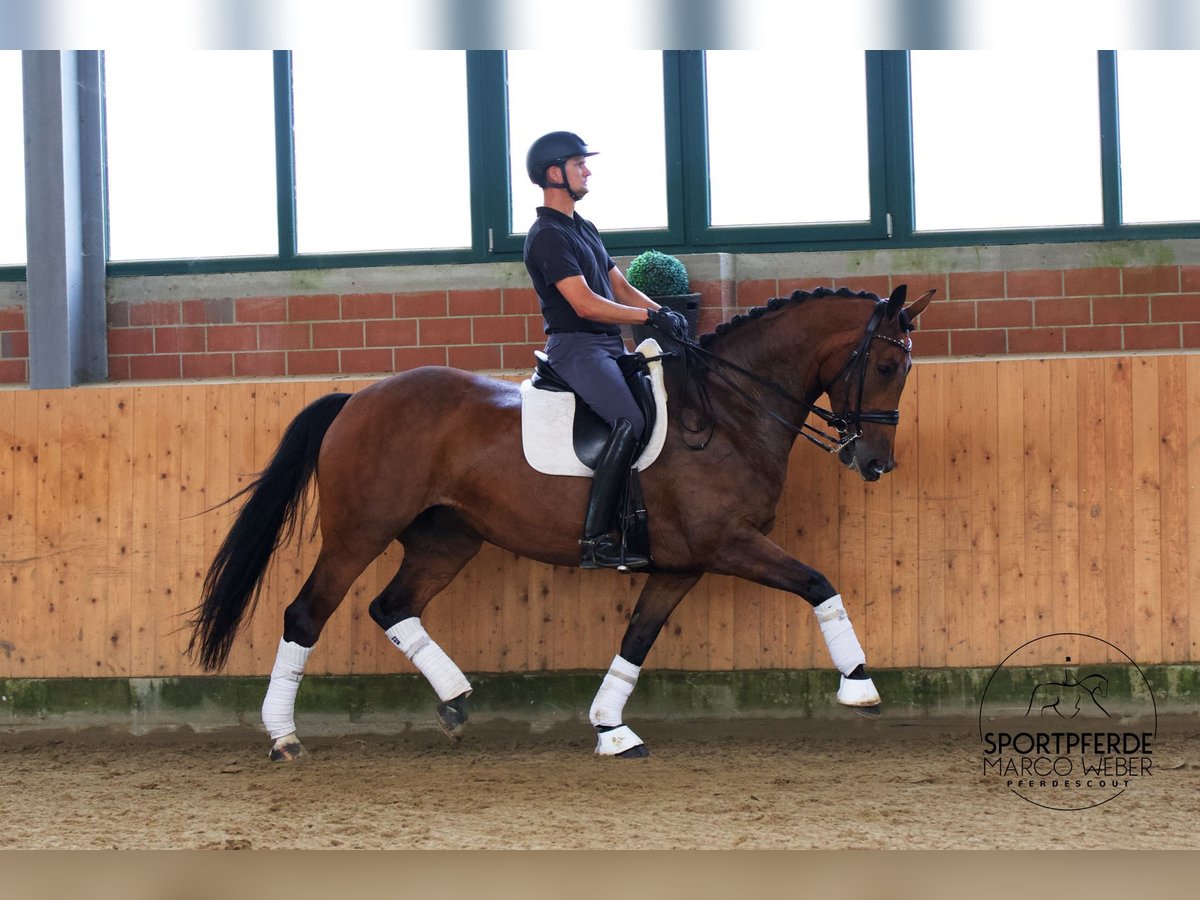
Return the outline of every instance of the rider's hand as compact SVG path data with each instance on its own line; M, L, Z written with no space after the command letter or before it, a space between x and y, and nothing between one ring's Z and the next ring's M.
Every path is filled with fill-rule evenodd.
M687 320L682 314L674 310L663 307L657 310L650 311L647 316L646 323L669 338L679 341L686 341L690 339Z

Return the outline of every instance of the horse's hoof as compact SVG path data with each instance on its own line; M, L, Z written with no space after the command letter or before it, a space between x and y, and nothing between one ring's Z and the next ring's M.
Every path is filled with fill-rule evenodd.
M444 733L453 740L460 740L468 715L466 707L466 695L463 694L437 706L437 715L439 724Z
M269 756L271 762L293 762L298 761L307 756L305 749L294 733L278 739L272 747Z
M623 758L627 759L636 758L644 758L650 755L642 740L627 725L621 725L598 730L598 741L595 751L597 755Z
M857 709L864 708L879 707L881 700L878 692L870 678L853 679L842 676L837 694L837 703Z
M646 745L642 744L616 754L616 758L623 759L637 759L648 758L651 754L649 749Z
M864 717L871 719L879 719L882 715L882 707L879 703L875 705L863 707L851 707L855 712Z

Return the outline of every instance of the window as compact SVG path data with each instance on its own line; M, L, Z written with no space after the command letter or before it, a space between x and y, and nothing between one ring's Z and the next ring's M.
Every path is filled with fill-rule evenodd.
M920 231L1098 225L1103 222L1097 59L1095 51L913 51L910 56L916 229Z
M525 167L527 149L539 135L564 129L580 135L599 155L590 159L590 194L579 211L603 231L667 228L667 206L663 71L662 54L657 51L572 51L511 51L507 54L510 176L512 188L510 232L525 233L543 199L541 191L530 182Z
M149 53L116 50L105 54L110 258L117 261L277 254L278 248L274 134L272 55L265 51L206 51Z
M867 221L870 217L866 73L864 52L822 52L819 65L800 65L788 54L709 50L705 55L710 195L709 223L713 226L775 225Z
M321 253L470 247L472 235L465 51L440 51L386 53L295 51L292 56L296 174L297 245L300 253Z
M1195 165L1200 148L1200 122L1186 102L1200 83L1200 52L1120 51L1117 58L1120 134L1122 220L1127 223L1152 223L1200 221L1200 169Z
M25 205L21 51L0 51L0 266L22 266L26 264L26 236Z

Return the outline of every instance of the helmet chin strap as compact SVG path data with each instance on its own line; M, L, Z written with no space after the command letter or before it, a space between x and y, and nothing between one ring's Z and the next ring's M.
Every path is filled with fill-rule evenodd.
M547 186L548 188L565 190L572 199L577 203L583 199L583 194L577 194L569 185L569 180L567 177L565 162L564 164L552 166L549 168L560 168L564 177L564 183L557 183L551 182L547 179Z

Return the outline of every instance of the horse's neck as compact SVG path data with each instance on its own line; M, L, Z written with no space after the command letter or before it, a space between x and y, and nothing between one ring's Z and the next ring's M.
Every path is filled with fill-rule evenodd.
M717 365L715 372L706 376L707 387L712 400L714 424L717 431L734 437L730 444L731 450L742 454L765 476L774 466L780 470L772 476L784 477L789 452L805 416L805 403L813 403L819 390L816 342L795 339L807 332L808 324L770 322L765 315L761 320L748 321L723 334L708 347L713 354L764 381L774 384L793 400L735 371ZM802 310L788 310L789 316L799 316Z
M717 355L753 373L758 377L776 384L794 397L808 403L814 402L821 391L818 368L820 351L829 335L836 332L840 326L830 327L844 317L836 305L811 298L796 306L783 308L746 323L722 336L710 349ZM799 415L798 407L768 391L760 391L764 404L778 412L782 407L789 418Z

